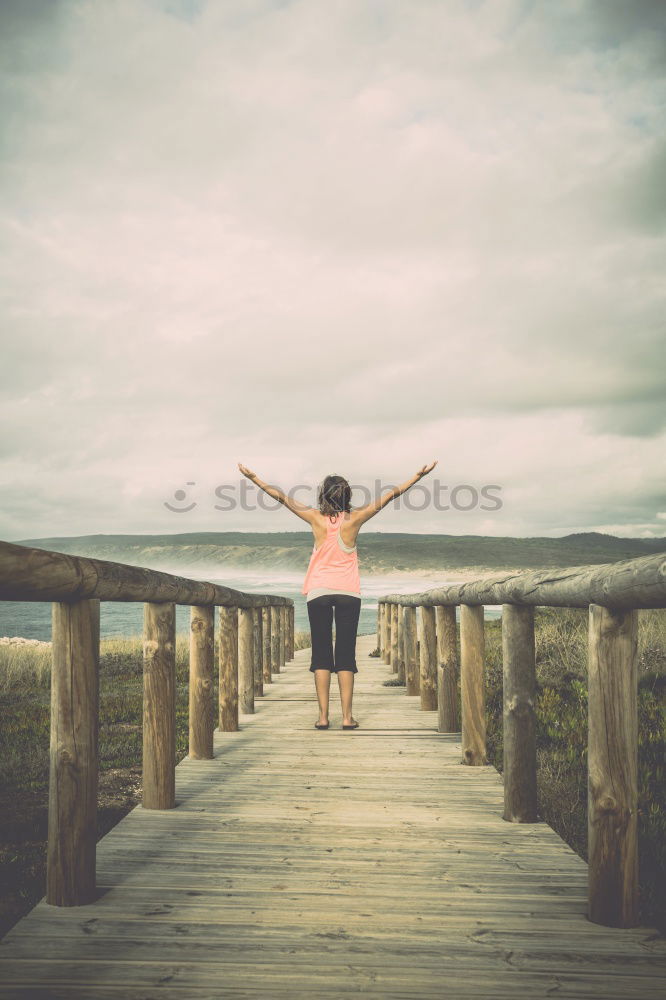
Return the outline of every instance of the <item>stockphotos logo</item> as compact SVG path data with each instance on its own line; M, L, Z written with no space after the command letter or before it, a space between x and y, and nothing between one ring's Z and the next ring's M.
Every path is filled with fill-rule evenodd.
M502 509L503 503L499 495L502 489L500 485L475 486L470 484L445 485L435 478L426 484L417 482L404 493L390 501L385 509L420 511L428 510L467 512L472 511L495 512ZM258 509L270 511L280 508L283 504L268 495L253 482L243 478L236 484L222 484L216 487L207 502L196 499L196 491L179 488L174 491L172 501L164 501L164 506L172 512L182 514L190 512L200 505L223 512L238 510L250 511ZM350 484L352 491L352 508L360 507L382 496L389 490L395 488L397 484L385 483L377 479L371 488L364 485ZM285 491L286 496L309 506L317 507L317 489L307 484L298 484ZM187 481L185 487L196 487L196 481Z

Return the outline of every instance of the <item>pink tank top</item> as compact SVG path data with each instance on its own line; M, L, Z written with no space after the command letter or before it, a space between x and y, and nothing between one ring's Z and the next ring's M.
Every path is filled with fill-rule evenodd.
M303 595L316 588L350 591L360 594L360 579L358 565L358 556L356 546L350 552L340 537L340 527L344 521L344 511L328 519L327 528L327 536L319 548L313 547L302 590Z

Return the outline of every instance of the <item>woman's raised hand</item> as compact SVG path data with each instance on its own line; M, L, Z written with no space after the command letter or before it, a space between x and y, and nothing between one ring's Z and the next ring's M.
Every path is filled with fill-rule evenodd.
M252 481L255 481L257 477L255 473L250 470L239 462L238 467L242 474L244 475Z
M428 465L424 465L417 473L419 479L422 478L430 472L434 467L437 463L438 460L435 461Z

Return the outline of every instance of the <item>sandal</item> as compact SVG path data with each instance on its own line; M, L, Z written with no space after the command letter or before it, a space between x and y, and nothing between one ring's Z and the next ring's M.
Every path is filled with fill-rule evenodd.
M317 729L321 730L325 730L329 728L329 723L323 724L315 723L315 724L314 728Z
M351 730L355 729L359 727L359 723L357 722L352 723L354 724L348 725L343 724L342 727L343 730Z

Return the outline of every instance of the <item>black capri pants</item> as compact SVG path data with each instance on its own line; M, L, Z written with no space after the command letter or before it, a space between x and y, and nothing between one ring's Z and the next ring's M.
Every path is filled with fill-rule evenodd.
M325 594L306 602L310 624L312 652L310 671L325 669L333 671L347 670L357 673L355 652L357 631L361 606L361 598L345 594ZM335 610L335 649L333 645L332 631L334 608Z

